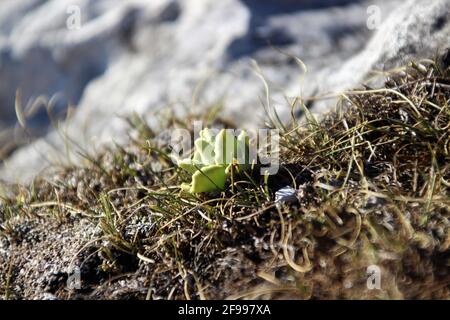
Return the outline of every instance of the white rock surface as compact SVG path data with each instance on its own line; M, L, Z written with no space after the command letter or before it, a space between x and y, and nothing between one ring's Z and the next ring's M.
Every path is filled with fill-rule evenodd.
M359 52L337 67L325 68L318 72L315 90L322 93L328 92L339 92L357 86L376 71L383 71L407 64L410 60L433 59L450 47L450 0L442 0L429 1L423 0L408 0L392 12L363 50ZM315 106L315 111L320 112L327 109L327 104L320 103Z
M263 85L252 69L251 58L257 61L273 91L272 102L282 114L287 114L283 95L309 94L348 89L363 81L372 69L384 69L399 65L411 58L429 57L447 46L450 35L450 0L377 0L373 1L329 0L192 0L130 0L1 0L0 9L0 129L11 125L15 119L14 97L17 87L21 90L24 104L40 95L52 96L59 92L63 96L56 107L62 112L67 101L77 106L75 114L65 127L66 132L83 148L95 151L100 145L113 141L122 142L126 140L126 123L118 117L137 112L151 121L153 112L169 104L184 108L201 108L224 98L225 114L244 125L260 125L259 117L264 113L260 102L264 94ZM56 132L50 133L13 153L0 171L0 179L26 181L42 169L67 160L63 141ZM81 29L72 31L67 28L68 7L79 6L81 14ZM369 5L377 5L380 10L381 27L372 32L367 26ZM269 42L285 52L300 58L307 64L309 71L300 88L300 70L293 59L269 46ZM42 111L27 120L34 134L40 134L48 123ZM316 104L315 110L324 110L324 104ZM76 147L72 145L70 151L76 154ZM2 139L12 139L11 134Z

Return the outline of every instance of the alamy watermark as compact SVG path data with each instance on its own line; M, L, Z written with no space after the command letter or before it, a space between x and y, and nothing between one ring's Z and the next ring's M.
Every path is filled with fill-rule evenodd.
M222 149L230 151L217 153L214 146L206 144L201 147L205 158L214 159L219 163L250 164L258 164L261 175L273 175L277 173L279 168L279 153L280 133L278 129L271 129L263 128L261 129L250 129L246 130L238 129L225 129L223 144ZM187 158L191 156L194 145L202 133L203 127L202 122L198 121L193 124L194 137L193 141L191 131L181 128L172 130L163 134L169 134L169 146L171 150L170 156L175 162L180 159ZM214 138L221 130L217 128L208 129L208 133ZM242 139L237 139L240 135Z
M366 12L367 12L368 17L367 18L366 25L369 30L378 30L381 24L381 19L382 15L381 8L376 5L372 5L368 7Z
M375 265L371 265L367 267L367 282L366 282L368 290L381 289L381 270L379 266Z
M68 276L66 284L67 289L72 290L77 290L81 289L81 275L80 268L78 267L71 267L73 268L69 268L67 271Z
M79 6L75 5L71 5L67 7L66 12L68 16L66 20L66 26L68 30L77 30L81 29L81 9Z

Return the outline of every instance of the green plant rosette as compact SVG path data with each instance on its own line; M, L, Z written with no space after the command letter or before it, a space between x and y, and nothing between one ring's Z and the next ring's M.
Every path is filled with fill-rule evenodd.
M178 166L188 172L192 175L191 183L185 183L181 185L182 189L191 193L201 193L225 190L227 179L231 174L234 166L239 171L245 170L248 166L249 160L249 138L246 132L242 131L237 137L233 135L228 131L223 128L216 136L212 130L205 128L200 132L200 136L194 143L195 148L192 158L183 159L178 162ZM237 163L239 158L244 164Z

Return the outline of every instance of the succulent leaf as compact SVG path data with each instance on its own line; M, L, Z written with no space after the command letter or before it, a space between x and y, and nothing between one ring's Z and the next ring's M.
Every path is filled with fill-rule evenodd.
M190 191L192 193L198 193L216 191L225 189L226 180L225 167L222 165L211 165L202 168L193 174L192 179L192 183Z
M236 137L229 132L229 130L222 129L216 137L214 149L215 153L215 164L231 164L236 154L237 145L236 141Z
M195 152L198 153L197 158L200 158L203 165L210 165L215 163L214 160L214 148L213 144L210 143L202 138L198 138L195 142Z
M192 180L191 184L182 184L180 189L194 193L199 193L216 191L220 191L225 189L227 178L231 173L231 168L234 166L240 170L244 170L248 167L249 149L249 137L243 130L237 138L228 130L222 129L216 136L213 130L205 128L200 133L200 137L194 142L195 150L192 159L189 158L178 161L178 165L185 170L192 174Z
M178 166L192 174L194 174L198 169L196 168L201 168L202 166L201 162L197 161L196 162L193 158L192 160L188 158L189 159L184 159L178 162Z

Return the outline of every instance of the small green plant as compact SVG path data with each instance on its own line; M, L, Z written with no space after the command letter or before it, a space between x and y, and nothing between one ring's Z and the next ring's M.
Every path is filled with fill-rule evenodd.
M227 178L234 172L233 167L238 171L246 170L249 164L249 137L244 130L236 137L228 130L222 129L219 133L215 134L213 130L206 128L200 132L200 136L195 142L195 149L192 157L178 161L178 166L192 174L191 184L182 184L182 189L193 193L199 193L225 190Z

